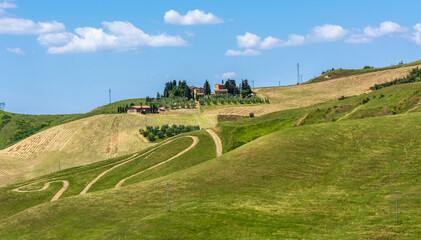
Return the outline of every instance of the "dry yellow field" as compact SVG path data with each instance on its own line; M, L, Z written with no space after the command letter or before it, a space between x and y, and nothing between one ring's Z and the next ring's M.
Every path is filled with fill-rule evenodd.
M341 96L349 96L361 94L367 91L372 85L391 81L397 78L405 76L413 68L421 66L421 65L416 66L398 68L352 76L339 78L317 83L279 87L257 88L255 90L260 97L269 97L272 103L255 106L224 105L216 106L204 107L202 112L207 113L225 115L241 115L245 116L252 112L256 115L261 115L273 112L294 108L304 107L330 100L336 99Z
M129 154L147 148L153 144L145 141L138 133L139 128L168 124L200 125L201 128L210 128L216 125L217 122L216 115L194 114L180 114L152 115L130 114L111 114L109 115L101 115L79 120L51 128L29 137L10 147L0 151L0 186L20 181L53 172L58 170L60 160L61 169L73 167L95 162L113 157Z

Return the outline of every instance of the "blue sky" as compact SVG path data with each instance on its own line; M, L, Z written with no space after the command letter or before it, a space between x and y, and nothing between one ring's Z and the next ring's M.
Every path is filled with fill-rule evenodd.
M296 83L296 62L300 63L304 81L318 75L324 70L331 68L360 68L367 64L378 67L396 64L400 61L409 62L421 59L421 19L418 11L421 7L420 1L311 1L179 1L79 0L65 1L33 0L0 1L0 102L6 102L6 111L32 114L77 113L86 112L108 102L108 88L112 89L113 101L156 95L157 91L162 91L165 82L171 80L187 80L190 85L201 86L206 78L213 84L229 77L239 80L245 78L255 81L255 87L262 86L288 85Z

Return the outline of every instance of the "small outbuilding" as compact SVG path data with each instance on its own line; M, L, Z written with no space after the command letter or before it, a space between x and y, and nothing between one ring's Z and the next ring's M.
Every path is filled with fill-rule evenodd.
M131 106L127 109L127 113L135 113L146 112L150 112L151 109L150 106L144 105L140 105L142 106Z

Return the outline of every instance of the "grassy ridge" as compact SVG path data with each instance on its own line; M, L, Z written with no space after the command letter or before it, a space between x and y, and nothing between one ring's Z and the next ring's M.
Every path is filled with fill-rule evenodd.
M5 239L31 238L113 239L118 238L141 239L236 239L240 238L257 239L301 238L314 239L374 239L416 239L420 234L421 215L419 215L421 187L419 187L421 164L420 113L407 114L349 121L324 123L285 129L260 138L220 157L173 173L167 176L136 183L118 190L104 190L81 196L70 197L51 203L42 204L0 220L0 234ZM394 190L399 190L400 208L400 223L395 223L394 206ZM166 182L167 178L170 182L171 212L166 212Z
M377 68L355 69L342 69L342 68L329 71L304 83L305 84L320 82L335 79L335 78L346 77L356 75L373 72L382 71L391 69L395 69L403 67L407 67L419 65L421 64L421 59L410 63L394 65L386 67Z
M9 113L10 112L0 111L0 149L5 148L35 133L46 129L50 127L58 125L79 119L82 116L79 114L55 115L32 115Z
M169 143L158 148L150 154L140 156L110 172L93 185L88 193L107 189L111 189L122 179L170 158L179 152L185 149L192 144L192 140L183 136L190 135L199 137L199 143L192 150L169 162L133 178L126 182L123 186L127 186L138 182L163 176L185 169L215 157L215 147L212 139L209 134L204 131L198 131L189 133L178 135L173 142ZM40 189L47 182L55 179L68 180L70 185L61 198L64 198L77 195L83 190L88 183L101 173L106 170L132 155L127 155L92 164L65 170L43 176L24 183L10 185L6 187L0 188L0 202L2 202L0 209L0 219L3 219L26 209L40 204L49 202L51 198L61 187L62 183L53 183L51 187L45 191L26 193L19 193L10 191L18 186L23 186L29 183L37 183L21 190ZM150 149L146 149L138 153L145 153Z
M225 152L231 150L266 134L282 129L300 125L304 125L336 121L342 118L344 120L364 118L405 113L409 110L418 105L421 100L421 83L414 83L412 84L400 85L375 91L368 94L364 94L347 98L343 100L334 100L319 104L313 105L309 107L287 110L268 114L250 119L251 118L242 119L235 121L223 121L218 124L219 135L221 136Z

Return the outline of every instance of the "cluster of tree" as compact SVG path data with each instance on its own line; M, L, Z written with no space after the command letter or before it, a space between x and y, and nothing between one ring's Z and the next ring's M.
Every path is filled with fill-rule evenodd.
M0 130L7 124L11 121L11 116L6 114L4 115L0 118Z
M180 97L184 97L188 99L190 99L192 98L192 94L189 87L186 82L185 80L177 82L176 80L172 80L174 81L167 82L165 85L164 91L163 93L163 97L168 98ZM159 93L158 92L157 97L159 96L160 97Z
M228 95L210 95L199 99L199 104L203 106L205 105L232 104L248 104L265 103L269 103L269 99L267 98L264 99L256 96L249 97L247 98L243 98L237 95L238 96Z
M10 141L17 141L25 138L39 131L40 130L49 126L54 122L54 119L50 119L49 121L43 122L39 124L35 124L28 120L20 120L16 121L17 129L15 133L10 137Z
M411 70L408 76L400 78L398 78L390 82L388 82L380 84L376 84L372 87L369 88L372 90L377 90L382 88L391 86L396 85L410 83L417 82L421 82L421 69L419 69L418 67Z
M150 141L155 141L157 138L162 139L167 137L171 137L179 134L182 133L198 130L200 130L200 126L182 125L178 125L172 124L174 125L170 126L166 124L166 125L151 127L153 126L147 126L146 129L140 129L139 132Z
M158 112L159 108L165 108L166 110L173 109L187 108L191 108L191 109L196 107L196 102L192 99L188 100L190 99L184 97L164 98L154 98L146 97L146 99L145 103L140 103L139 106L142 106L146 105L150 107L150 111L147 111L153 113L154 113ZM128 108L135 105L134 103L129 104L131 105L121 106L117 107L117 112L120 113L126 113ZM147 112L142 112L142 113L146 113Z
M225 89L229 90L228 91L228 94L235 95L240 95L240 93L242 97L246 97L253 92L249 84L247 79L242 80L240 84L237 87L235 80L231 79L228 79L225 83Z

